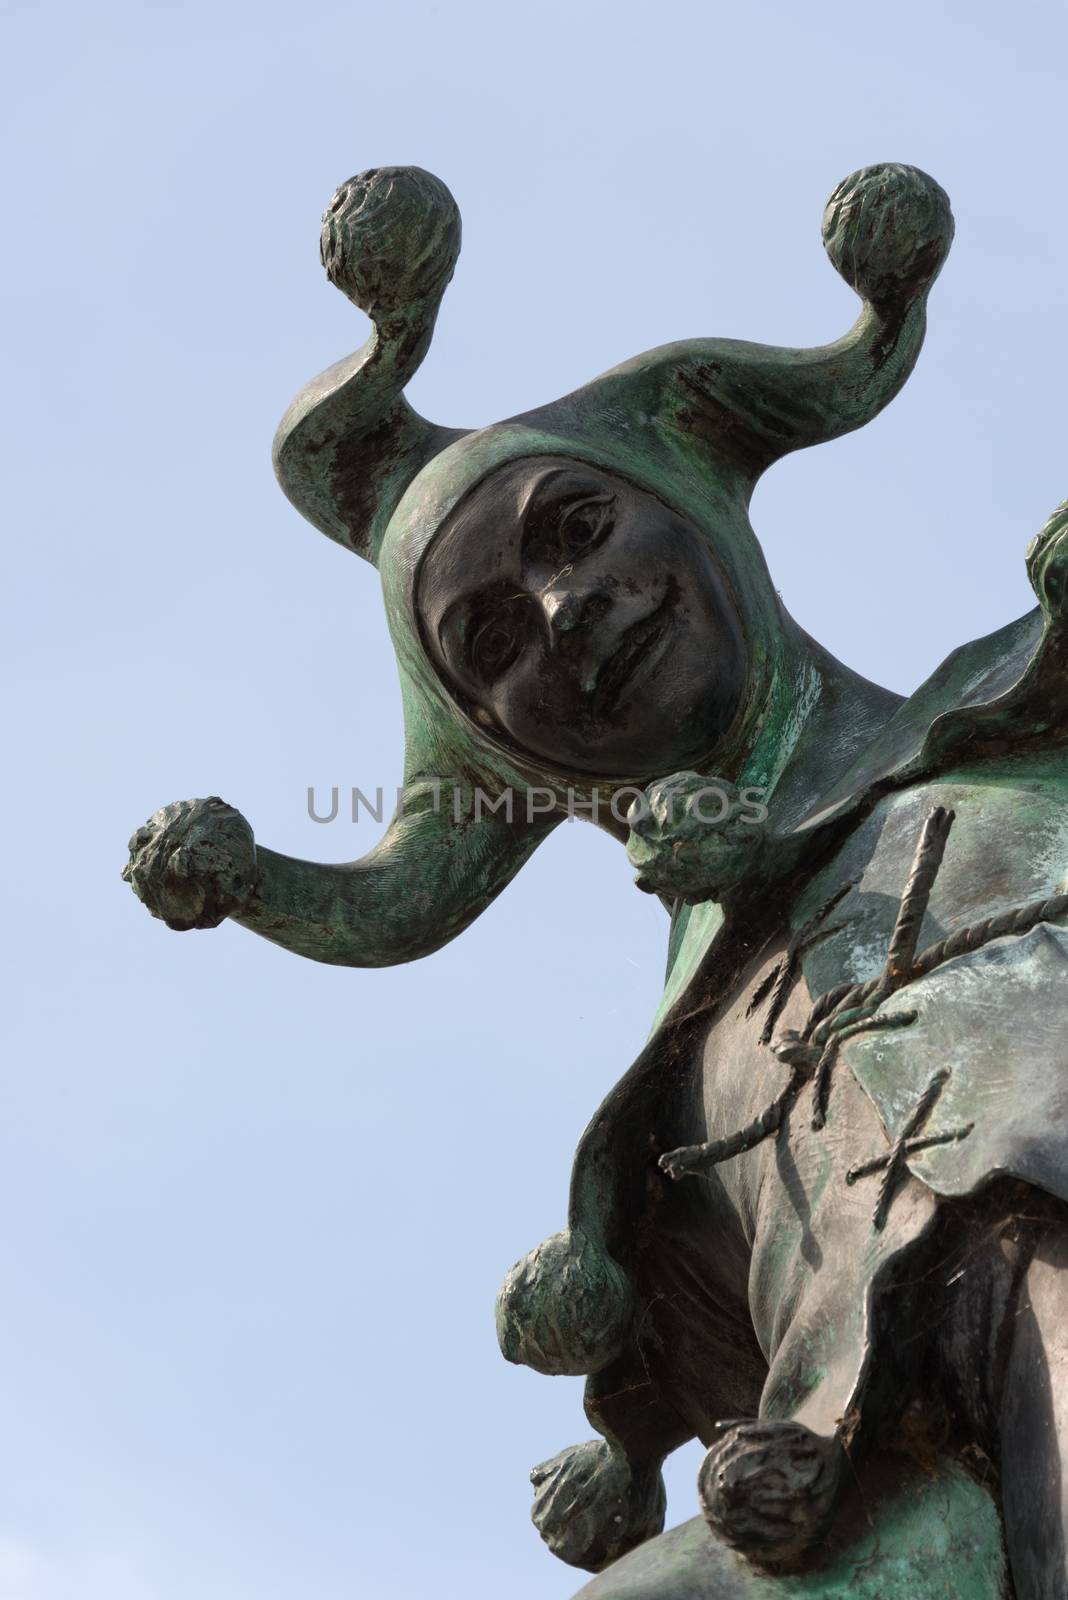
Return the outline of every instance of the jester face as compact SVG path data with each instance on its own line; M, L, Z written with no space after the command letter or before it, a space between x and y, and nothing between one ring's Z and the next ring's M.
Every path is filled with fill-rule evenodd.
M520 459L492 473L469 494L433 541L421 565L415 597L426 649L453 698L479 723L516 748L556 768L613 778L659 774L696 764L713 751L738 711L746 676L746 647L734 604L706 537L656 497L613 474L560 456Z

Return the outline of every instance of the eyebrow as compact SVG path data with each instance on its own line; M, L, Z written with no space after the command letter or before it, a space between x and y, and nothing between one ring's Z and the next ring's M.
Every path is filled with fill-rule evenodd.
M588 469L580 461L574 463L549 469L535 479L521 500L519 506L519 518L522 523L534 512L540 509L539 501L550 497L562 484L573 483L577 492L598 492L599 488Z
M520 523L524 523L532 509L536 509L537 501L542 494L551 490L558 481L573 474L575 468L559 466L542 471L528 486L525 493L520 499L518 507L518 518Z

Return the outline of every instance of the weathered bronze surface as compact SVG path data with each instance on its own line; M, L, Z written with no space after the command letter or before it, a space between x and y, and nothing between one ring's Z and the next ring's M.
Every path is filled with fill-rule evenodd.
M282 488L313 524L379 567L401 677L407 733L403 801L378 848L347 867L298 862L258 846L244 818L217 798L166 807L135 833L125 876L152 913L181 930L232 919L295 952L337 965L383 965L426 956L471 923L565 814L579 807L626 843L640 885L671 909L668 979L651 1038L581 1137L566 1226L511 1269L497 1299L502 1352L542 1372L586 1375L586 1413L598 1436L534 1470L534 1520L551 1550L598 1575L581 1593L595 1600L710 1600L714 1596L1068 1597L1068 1484L1068 1000L1068 506L1057 510L1026 556L1037 608L955 653L907 701L862 679L832 658L784 612L747 516L755 481L781 455L861 427L895 396L918 359L929 294L953 237L947 196L919 170L886 164L853 174L832 195L823 221L827 253L864 303L853 330L824 349L786 350L715 339L684 341L637 357L556 403L474 433L435 427L409 408L402 391L422 360L460 247L459 213L443 184L417 168L376 169L341 187L324 216L322 252L328 275L375 323L366 346L306 386L279 425L274 458ZM708 1447L698 1484L704 1518L665 1535L661 1461L693 1436Z

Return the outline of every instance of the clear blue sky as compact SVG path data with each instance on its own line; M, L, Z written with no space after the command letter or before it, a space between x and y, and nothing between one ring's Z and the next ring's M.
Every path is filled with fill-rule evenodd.
M370 846L375 824L316 826L306 815L307 786L392 784L400 774L400 711L375 575L299 521L273 483L268 453L275 422L298 385L363 340L365 323L325 282L317 262L318 214L336 184L365 165L414 162L440 173L463 207L466 246L414 401L437 421L480 425L550 398L647 346L702 333L809 344L843 333L856 306L819 248L822 201L857 165L890 158L924 166L951 192L959 227L918 374L888 413L861 434L781 464L758 490L753 515L789 608L838 655L899 690L913 687L951 647L1026 610L1024 546L1068 489L1063 372L1068 333L1063 4L904 0L897 4L409 0L393 4L7 3L2 14L4 405L7 725L4 1088L0 1121L0 1600L565 1600L581 1580L546 1554L527 1522L529 1465L586 1435L578 1384L508 1368L495 1350L492 1299L508 1265L563 1222L570 1157L584 1122L638 1050L657 998L666 928L658 906L635 892L620 848L584 824L562 827L481 923L444 953L406 969L366 974L304 964L235 928L177 937L149 919L118 879L127 834L162 802L217 791L246 812L262 842L295 854L341 861ZM672 1520L694 1514L692 1447L670 1474Z

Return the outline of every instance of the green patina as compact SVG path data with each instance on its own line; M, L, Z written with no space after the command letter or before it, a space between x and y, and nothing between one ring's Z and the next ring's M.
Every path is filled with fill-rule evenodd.
M836 1539L829 1551L803 1572L775 1575L754 1571L745 1560L718 1543L700 1518L684 1524L627 1557L580 1590L574 1600L744 1600L918 1600L1009 1600L1010 1592L997 1510L985 1489L956 1467L928 1470L892 1460L891 1469L845 1523L849 1533Z
M916 169L886 164L852 175L830 198L823 225L829 258L863 301L857 324L837 343L805 351L714 339L684 340L630 360L562 399L478 431L439 427L416 414L402 393L424 358L460 246L459 213L443 183L417 168L379 168L342 185L323 218L322 257L331 280L373 319L368 343L305 387L285 415L275 439L275 468L288 498L315 527L378 568L399 671L405 727L403 802L374 851L340 867L298 861L259 846L242 816L216 799L168 806L135 834L125 875L152 912L177 929L215 926L227 916L297 954L344 966L381 966L423 957L462 931L497 895L574 803L602 799L601 823L627 844L641 884L673 908L665 988L645 1050L589 1124L576 1157L567 1226L512 1269L497 1306L503 1352L546 1373L587 1373L587 1414L605 1441L561 1453L536 1479L535 1520L549 1545L572 1564L606 1572L581 1592L585 1600L723 1600L732 1596L1003 1600L1007 1583L996 1499L944 1456L928 1471L885 1452L862 1464L863 1496L846 1487L832 1525L839 1459L894 1410L893 1380L880 1370L876 1338L933 1230L937 1195L963 1201L1007 1174L1068 1202L1065 1113L1048 1039L1067 1036L1068 935L1045 919L909 983L917 1025L845 1041L828 1136L806 1097L770 1120L767 1102L784 1069L747 998L788 956L785 1004L796 1051L804 1001L870 981L884 963L913 842L932 804L957 810L955 846L926 914L925 942L968 918L1064 891L1068 836L1063 731L1068 722L1068 507L1059 508L1026 556L1037 609L987 638L962 646L906 702L853 675L803 632L781 606L748 516L758 477L787 452L836 438L873 418L908 379L923 340L927 301L953 234L944 192ZM668 776L650 761L603 779L527 753L449 687L427 645L416 585L436 538L487 483L519 461L546 457L611 473L686 521L728 593L744 640L744 685L725 734L690 773ZM932 1066L957 1052L968 1057L938 1107L974 1136L908 1155L914 1182L883 1231L845 1165L874 1158L908 1129ZM769 1480L793 1485L762 1533L743 1505L737 1530L717 1499L716 1472L762 1451L761 1425L782 1426ZM711 1445L702 1490L707 1518L662 1536L661 1459L695 1433ZM805 1568L771 1577L728 1546L761 1554L788 1535L811 1547ZM694 798L713 777L733 796L728 820L710 828ZM648 790L650 812L629 826L602 806L628 789ZM671 1160L696 1153L689 1201L666 1192ZM805 949L792 949L833 891L833 928ZM760 827L745 827L733 801L755 786L768 809ZM725 1166L699 1172L722 1136L752 1129ZM720 1391L703 1365L734 1361L741 1376ZM746 1392L749 1420L715 1433ZM690 1326L663 1320L677 1304L694 1305ZM1003 998L988 1027L984 1005L993 987Z

